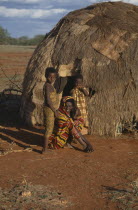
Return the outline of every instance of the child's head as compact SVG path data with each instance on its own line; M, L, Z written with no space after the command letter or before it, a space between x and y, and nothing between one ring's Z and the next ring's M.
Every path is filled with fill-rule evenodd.
M48 68L47 68L45 72L45 76L48 82L50 83L54 83L56 79L57 75L57 73L56 69L52 68L54 67L50 67Z
M77 75L75 79L75 87L79 87L83 85L83 76L81 75Z

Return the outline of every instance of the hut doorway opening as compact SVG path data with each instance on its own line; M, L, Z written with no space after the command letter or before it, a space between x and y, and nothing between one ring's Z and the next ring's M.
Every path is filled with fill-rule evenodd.
M75 84L75 82L76 76L68 76L67 79L67 83L63 91L63 97L66 96L70 96L70 93L73 88L74 88ZM89 96L92 97L95 93L96 91L94 89L90 88L88 88L89 92Z
M63 96L70 96L71 94L70 93L73 88L74 88L75 80L75 76L68 76L67 79L67 83L63 91Z
M67 79L67 83L63 91L63 96L71 96L71 95L73 96L76 101L76 104L80 110L82 118L84 119L84 126L82 132L84 134L88 134L89 126L89 107L88 109L89 105L88 106L89 102L89 101L92 96L93 94L94 96L95 91L90 88L87 87L87 90L85 89L86 92L88 92L89 95L84 95L87 94L81 90L77 91L77 89L73 91L75 92L73 93L71 90L76 86L76 82L77 76L80 76L78 74L74 76L69 76ZM79 77L77 78L80 79ZM70 93L72 92L72 94ZM83 79L82 80L83 82Z

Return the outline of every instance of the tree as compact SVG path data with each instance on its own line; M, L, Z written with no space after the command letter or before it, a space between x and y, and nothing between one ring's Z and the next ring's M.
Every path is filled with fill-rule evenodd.
M18 38L14 38L10 36L9 32L7 30L0 26L0 45L3 44L18 45L38 45L45 37L46 36L47 36L47 34L45 35L37 35L32 38L28 38L27 36L22 36Z
M28 40L28 45L36 45L41 42L44 38L46 36L42 35L37 35L32 38Z
M28 40L30 39L26 36L21 36L23 37L19 37L17 43L20 45L28 45Z
M10 36L9 32L7 30L0 26L0 44L8 44L8 39L9 41Z

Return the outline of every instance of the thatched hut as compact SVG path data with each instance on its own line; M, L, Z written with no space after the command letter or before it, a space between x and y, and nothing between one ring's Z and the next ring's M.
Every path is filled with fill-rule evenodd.
M89 124L89 132L94 134L103 135L110 135L114 136L121 131L122 127L126 124L131 126L133 123L138 121L138 7L131 4L120 2L107 2L89 6L89 7L74 11L62 18L52 31L49 34L39 45L36 49L27 67L23 84L23 90L21 111L21 115L28 123L37 124L43 124L43 113L42 109L43 99L42 89L45 81L44 74L46 68L52 66L58 68L60 73L68 73L73 74L80 71L84 78L84 82L86 86L95 90L96 92L95 96L88 100Z

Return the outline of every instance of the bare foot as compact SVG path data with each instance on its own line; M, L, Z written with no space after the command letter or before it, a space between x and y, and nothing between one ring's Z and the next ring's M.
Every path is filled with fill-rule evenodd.
M91 145L87 145L87 146L83 151L87 153L90 153L94 151L93 147Z
M53 150L46 149L42 149L42 154L45 154L53 152L51 151Z

